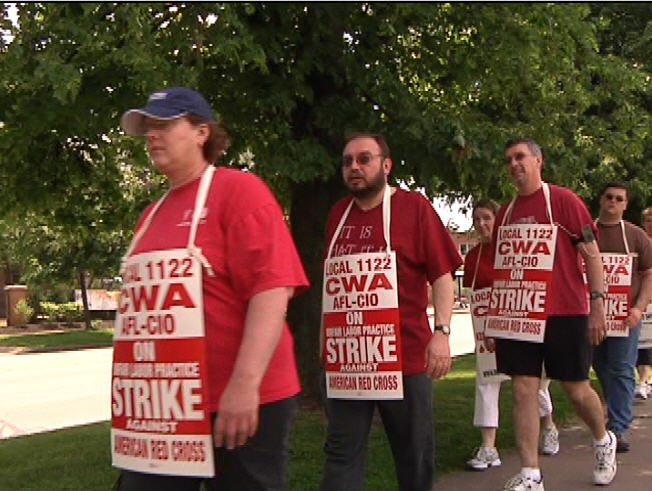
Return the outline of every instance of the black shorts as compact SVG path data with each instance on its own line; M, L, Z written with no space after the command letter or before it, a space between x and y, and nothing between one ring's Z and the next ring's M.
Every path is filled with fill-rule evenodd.
M588 337L588 316L551 316L547 320L543 343L539 343L496 338L496 352L497 368L499 372L509 375L524 375L541 377L543 366L548 378L564 381L576 381L587 380L592 361L593 348Z
M642 349L638 349L638 356L636 365L652 365L652 348L646 348Z

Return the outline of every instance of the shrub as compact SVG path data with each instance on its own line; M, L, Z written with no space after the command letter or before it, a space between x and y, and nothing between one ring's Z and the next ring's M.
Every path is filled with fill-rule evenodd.
M53 323L58 321L59 315L59 304L52 302L40 302L40 306L43 312L46 317L48 322Z
M15 313L20 317L20 323L23 324L27 323L32 317L34 313L34 310L28 303L25 299L20 299L16 304L14 308Z
M81 320L82 314L81 307L75 302L68 302L60 304L60 314L64 322L71 326L73 322Z
M47 318L48 322L54 323L60 321L66 322L70 327L73 322L81 320L82 314L81 306L74 302L57 303L53 302L41 302L40 306Z

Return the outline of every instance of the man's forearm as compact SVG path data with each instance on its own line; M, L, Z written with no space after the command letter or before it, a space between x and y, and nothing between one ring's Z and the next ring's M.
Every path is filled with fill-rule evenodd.
M587 279L590 291L605 292L603 266L599 250L596 242L592 242L583 246L580 250L585 262Z
M436 325L446 324L449 325L451 320L454 300L454 281L451 273L445 273L434 281L432 284L432 299L435 312L434 321Z
M652 300L652 268L644 271L641 275L641 285L636 302L634 306L643 312L645 312L647 306Z

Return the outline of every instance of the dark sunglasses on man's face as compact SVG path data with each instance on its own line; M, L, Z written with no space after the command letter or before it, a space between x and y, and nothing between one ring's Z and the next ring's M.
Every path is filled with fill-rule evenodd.
M621 202L625 201L625 197L624 197L620 195L616 195L609 193L607 193L604 195L605 199L610 201L615 199L617 202Z
M383 154L372 154L368 152L362 152L355 156L351 155L344 155L342 159L342 165L347 168L353 164L354 160L358 162L358 164L362 165L366 165L370 164L372 160L376 157L383 157Z

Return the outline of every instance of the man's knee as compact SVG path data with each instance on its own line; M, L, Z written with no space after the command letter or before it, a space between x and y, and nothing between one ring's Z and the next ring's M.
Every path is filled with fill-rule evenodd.
M582 404L586 399L586 398L591 396L593 392L588 380L581 381L562 381L561 383L564 390L568 396L575 405Z
M533 400L536 401L536 396L539 388L540 380L539 378L530 376L513 376L512 381L513 400L515 405L519 405Z

